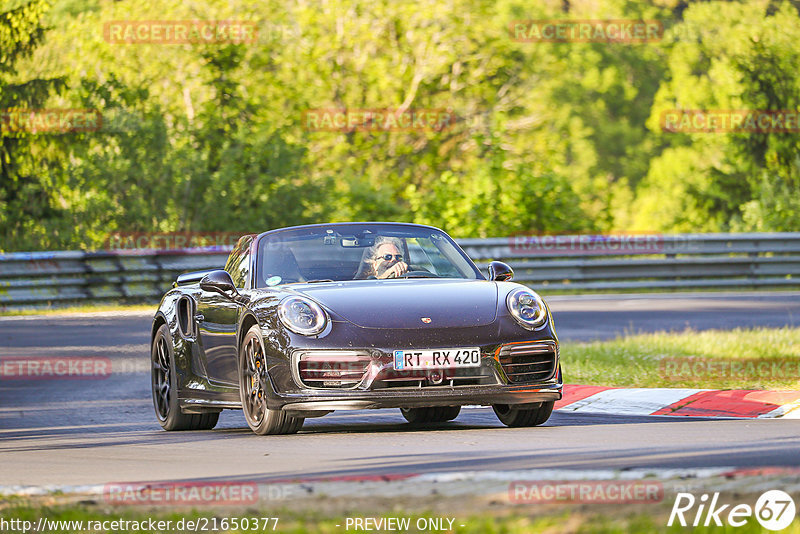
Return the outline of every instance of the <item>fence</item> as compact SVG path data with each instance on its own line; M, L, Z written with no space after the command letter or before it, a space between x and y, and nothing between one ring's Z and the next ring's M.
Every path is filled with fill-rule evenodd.
M16 253L0 254L0 309L12 309L26 307L37 307L61 303L117 301L125 299L148 301L157 301L170 286L180 272L224 267L230 248L210 251L152 251L148 250L84 252L79 251Z
M727 234L682 234L658 236L517 236L508 238L462 239L457 241L485 273L490 260L500 260L509 263L515 270L515 280L547 293L568 290L585 291L648 290L800 287L800 232L787 233ZM0 309L47 306L62 303L115 301L123 299L155 301L166 291L180 272L218 268L224 265L229 249L219 248L212 250L188 250L166 251L137 250L88 252L77 251L17 253L0 254Z

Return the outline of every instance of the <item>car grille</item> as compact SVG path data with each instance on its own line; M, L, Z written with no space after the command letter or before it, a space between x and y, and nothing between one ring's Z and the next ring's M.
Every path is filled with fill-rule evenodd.
M557 356L557 349L555 341L543 341L526 343L504 345L499 351L498 358L506 375L511 383L526 383L543 381L552 377L555 372Z
M383 372L373 384L373 388L402 388L415 387L420 388L445 387L492 384L496 384L498 379L492 374L486 374L482 368L465 368L456 370L450 369L438 369L426 371L419 370L411 371L402 371L388 370Z
M351 388L360 383L371 361L369 354L355 351L327 351L303 351L296 354L296 367L299 379L306 386L316 388Z

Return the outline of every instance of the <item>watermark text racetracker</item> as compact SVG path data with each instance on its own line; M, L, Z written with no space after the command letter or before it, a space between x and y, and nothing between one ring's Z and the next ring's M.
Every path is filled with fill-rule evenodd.
M40 109L10 108L0 110L0 132L5 135L22 134L61 134L99 131L103 123L103 118L99 110L89 109Z
M304 129L308 131L346 132L361 131L372 131L376 132L387 131L431 131L438 132L454 125L456 121L456 116L452 111L443 109L370 109L321 108L305 110L302 115L302 124Z
M255 22L230 20L117 20L104 23L103 34L106 41L112 44L227 44L256 43L258 36L258 29Z
M680 110L663 110L660 115L660 123L662 131L670 133L791 133L795 134L800 132L800 110L758 110L724 109L715 110L705 109L692 109Z
M19 355L0 357L0 381L55 380L99 380L150 371L150 362L146 359L117 355L113 357L88 355L84 356L62 356Z
M541 19L539 20L514 20L509 25L509 33L512 40L520 42L551 42L556 43L579 42L634 43L644 43L658 41L662 39L664 32L664 25L658 20L635 20L631 19L613 20L589 19L583 20Z
M93 356L85 357L64 357L8 357L0 358L0 380L51 380L74 379L106 379L112 374L112 363L110 358Z
M688 236L636 232L636 233L585 234L567 235L554 234L538 235L517 235L509 237L509 247L512 253L523 255L596 255L657 254L690 252L696 248L695 238Z
M759 380L800 379L800 359L756 359L752 358L730 359L713 359L698 357L683 357L681 358L664 358L659 361L660 376L664 379L696 382L701 385L710 379Z
M662 483L658 481L635 480L623 481L593 480L595 481L514 481L509 485L508 496L510 502L519 504L524 503L594 503L599 504L622 503L654 503L661 502L664 497L664 489Z
M213 481L168 481L146 482L117 482L105 484L102 497L104 503L115 506L232 506L254 505L260 502L271 501L283 501L299 496L298 484L268 483L259 483L252 481L236 481L217 480Z
M109 235L104 244L104 248L108 250L177 250L191 248L232 248L244 233L240 232L182 232L158 232L154 233L138 232L115 232Z
M205 505L244 505L257 503L260 497L259 486L256 482L225 482L162 482L112 483L105 485L103 493L103 499L106 503L116 505L190 505L194 506ZM287 497L286 492L291 490L287 487L278 489L279 493L274 494L282 499Z

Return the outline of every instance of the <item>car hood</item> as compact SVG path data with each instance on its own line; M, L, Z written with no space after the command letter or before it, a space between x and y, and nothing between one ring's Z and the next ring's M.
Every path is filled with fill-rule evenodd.
M435 328L481 326L495 322L497 311L497 284L483 280L449 280L409 279L405 280L371 280L314 284L293 285L292 289L313 299L348 321L365 328ZM429 318L431 322L424 322L422 318Z

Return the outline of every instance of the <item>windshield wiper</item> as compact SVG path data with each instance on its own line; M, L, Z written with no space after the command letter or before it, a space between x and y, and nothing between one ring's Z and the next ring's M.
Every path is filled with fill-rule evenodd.
M309 284L314 283L333 282L335 281L331 279L314 279L316 280L311 280L304 282Z

